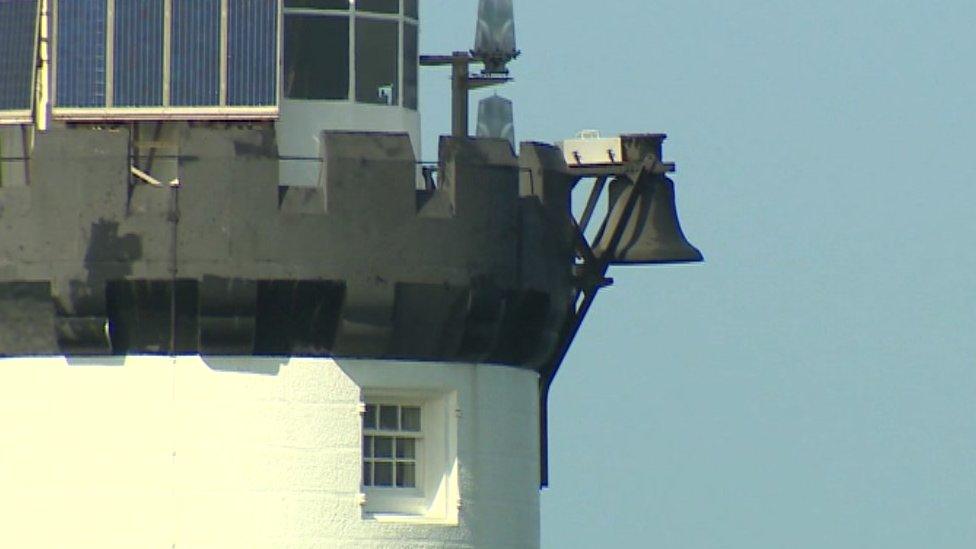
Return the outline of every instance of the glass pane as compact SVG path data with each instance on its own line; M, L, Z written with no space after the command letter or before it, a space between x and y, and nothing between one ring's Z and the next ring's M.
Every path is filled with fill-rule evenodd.
M396 467L397 476L396 481L397 487L412 488L416 486L416 473L415 475L416 465L412 463L398 463Z
M396 458L415 459L416 451L416 442L414 439L400 438L396 438Z
M421 430L421 411L419 407L402 407L402 424L401 428L403 431L418 432Z
M364 414L363 415L363 429L376 429L376 422L377 406L373 405L366 405Z
M278 4L277 0L235 0L228 3L227 72L227 105L246 106L274 105L276 101L278 58L277 43L277 22Z
M162 106L163 56L163 0L116 0L115 8L114 61L114 106Z
M285 0L285 8L312 8L323 9L344 10L348 10L350 5L350 0Z
M284 88L286 97L298 99L344 100L349 98L350 63L349 58L349 17L341 17L288 15L285 19L284 54Z
M355 2L357 11L394 14L399 13L399 0L358 0Z
M398 32L399 23L392 21L383 21L363 19L357 19L356 44L356 100L365 103L389 105L398 104L398 65L399 61Z
M31 108L32 102L34 70L36 64L35 55L35 47L37 43L37 1L24 1L16 2L0 2L0 110L27 110Z
M388 487L393 486L393 462L378 462L373 464L374 465L373 478L373 486L386 486Z
M398 415L398 406L380 406L380 428L384 430L399 430Z
M363 462L363 486L372 486L372 464L369 462Z
M404 12L405 16L413 18L419 18L418 0L404 0Z
M363 457L373 457L373 437L369 436L365 436L363 439Z
M374 437L374 455L378 458L393 458L393 437Z
M57 80L56 103L62 107L94 107L105 106L106 46L106 3L87 0L60 0L57 4L57 61L56 72Z
M219 62L220 44L220 0L172 0L171 70L170 83L170 104L178 106L190 106L219 105L220 66Z
M417 110L418 104L418 26L410 24L404 24L403 67L404 78L403 87L403 104L405 108Z

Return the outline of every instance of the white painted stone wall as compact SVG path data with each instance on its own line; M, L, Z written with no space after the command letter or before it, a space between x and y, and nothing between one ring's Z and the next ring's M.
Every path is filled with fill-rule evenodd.
M61 358L0 358L0 547L168 549L229 547L308 548L530 548L539 546L538 443L537 376L530 372L498 366L351 360L133 357L65 360ZM455 524L379 521L364 515L361 505L361 423L358 406L363 388L456 392L459 407L457 460L461 505Z

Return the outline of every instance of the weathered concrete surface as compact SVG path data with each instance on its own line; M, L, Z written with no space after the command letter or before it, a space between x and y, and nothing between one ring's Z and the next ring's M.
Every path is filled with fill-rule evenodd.
M525 144L522 167L505 140L443 138L440 154L440 184L436 190L417 191L414 153L406 134L323 132L321 180L318 187L280 187L274 125L177 125L158 132L171 142L148 144L129 127L59 127L38 135L28 166L30 185L0 186L0 326L0 355L129 353L341 356L494 362L536 368L549 354L567 309L571 288L572 242L566 219L570 180L544 167L557 154L545 145ZM132 163L166 183L175 168L179 188L155 187L129 176Z

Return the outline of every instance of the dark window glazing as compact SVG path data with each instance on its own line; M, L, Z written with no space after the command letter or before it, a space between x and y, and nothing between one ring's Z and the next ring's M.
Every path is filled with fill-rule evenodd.
M411 18L418 19L419 17L419 11L418 0L404 0L404 15Z
M162 104L163 58L163 0L116 0L115 8L114 61L114 106L153 106Z
M362 12L371 12L389 14L399 14L399 0L356 0L356 10Z
M418 107L418 26L408 23L404 24L403 51L403 107L416 110Z
M392 105L398 104L399 86L398 66L399 62L399 23L392 21L357 19L356 36L356 100L365 103Z
M349 42L350 33L348 17L287 15L285 19L284 70L284 88L286 97L299 99L342 100L349 98L350 61Z
M277 22L278 4L276 0L233 0L228 5L227 105L249 106L274 104L276 95L277 53Z
M285 8L308 8L321 9L344 10L348 10L350 5L350 0L285 0Z
M108 17L106 0L57 0L55 37L55 108L206 107L217 108L227 106L267 107L277 104L279 47L278 36L278 0L137 0L114 0L112 16ZM226 69L226 97L221 93L222 77ZM226 16L226 34L222 34L221 21ZM226 57L221 57L224 40Z
M35 60L35 46L37 42L37 1L21 1L19 2L0 2L0 110L26 110L31 108L32 101Z
M213 105L219 102L220 69L219 65L220 43L220 0L172 0L171 74L170 79L170 104L176 106L194 106Z
M56 102L60 107L100 107L105 105L106 65L106 3L88 0L58 0L57 33L57 60L56 75L57 79Z

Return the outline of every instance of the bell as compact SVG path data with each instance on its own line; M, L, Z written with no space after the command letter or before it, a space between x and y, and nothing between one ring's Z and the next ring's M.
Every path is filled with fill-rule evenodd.
M641 178L636 184L624 178L618 178L611 182L609 194L610 211L607 224L597 237L594 249L596 256L605 259L612 264L676 263L699 262L703 260L702 253L686 239L680 226L675 205L674 183L665 176ZM617 241L613 242L612 235L605 234L605 229L618 225L627 213L630 204L630 213Z

